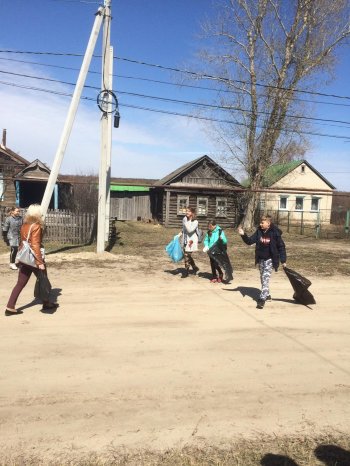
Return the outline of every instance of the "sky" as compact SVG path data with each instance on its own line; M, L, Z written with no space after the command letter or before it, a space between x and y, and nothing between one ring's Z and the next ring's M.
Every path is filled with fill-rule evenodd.
M200 120L134 108L132 106L182 113L193 113L192 107L147 98L140 95L192 101L208 101L210 93L204 90L174 85L179 82L179 73L144 64L155 64L170 68L184 68L194 61L200 43L199 38L201 21L215 14L215 4L210 0L112 0L111 44L114 48L114 90L118 97L121 119L119 128L112 129L112 177L118 177L159 179L186 163L205 154L220 162L219 151ZM37 158L51 167L59 143L71 98L63 95L73 92L99 4L92 0L0 0L0 13L2 20L0 35L0 130L7 129L7 146L31 162ZM100 153L100 112L96 103L97 88L101 86L101 57L92 60L83 95L60 171L61 174L98 174ZM311 140L311 149L306 155L307 160L340 191L350 191L350 142L335 138L315 136ZM350 73L349 48L344 48L340 54L332 83L314 90L347 97L347 99L318 99L339 105L319 104L314 106L314 117L350 121L350 94L348 79ZM313 131L350 137L348 125L322 123L314 126ZM102 55L102 28L95 50L95 55ZM240 182L244 175L230 171ZM50 90L50 93L39 91L38 88ZM151 82L146 80L163 81L169 83ZM30 75L45 79L33 79ZM54 52L62 55L47 55Z

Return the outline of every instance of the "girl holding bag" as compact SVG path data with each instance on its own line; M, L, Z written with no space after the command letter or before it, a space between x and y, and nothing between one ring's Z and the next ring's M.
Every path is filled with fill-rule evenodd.
M21 242L28 240L28 242L35 255L35 266L31 266L23 263L18 262L19 271L17 283L13 289L8 302L5 312L5 316L12 316L20 313L15 308L18 297L28 282L33 272L37 278L40 271L45 271L46 269L45 262L43 256L42 242L43 230L43 219L41 207L39 204L31 204L27 210L21 230ZM58 305L47 301L43 301L43 310L55 309ZM21 249L20 245L19 252Z

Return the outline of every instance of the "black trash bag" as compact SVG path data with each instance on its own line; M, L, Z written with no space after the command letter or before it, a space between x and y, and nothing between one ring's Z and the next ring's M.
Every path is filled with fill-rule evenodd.
M297 272L286 267L285 266L284 270L294 290L293 299L300 303L305 305L316 304L314 297L308 289L311 284L311 281L301 275Z
M225 274L225 280L229 282L233 279L233 269L228 256L227 251L227 247L220 238L208 251L208 256L215 260L218 265L222 268Z
M39 270L34 290L34 297L44 302L45 301L49 301L49 297L52 287L50 282L45 271L41 270Z

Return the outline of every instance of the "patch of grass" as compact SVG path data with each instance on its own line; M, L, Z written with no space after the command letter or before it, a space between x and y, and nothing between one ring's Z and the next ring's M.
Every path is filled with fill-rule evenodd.
M255 440L242 439L221 447L204 444L198 446L194 445L160 451L154 451L145 449L133 450L111 446L106 453L91 453L84 456L55 455L55 460L43 459L40 454L34 455L17 454L1 455L0 466L215 466L319 466L323 465L332 466L350 466L350 435L343 433L333 433L325 434L315 437L304 436L290 437L262 436Z
M350 275L350 239L317 240L314 238L296 234L288 233L283 235L287 250L287 266L301 273L306 275L328 276L336 274ZM140 222L125 222L117 221L117 229L116 242L110 250L111 254L137 256L148 261L151 267L156 268L160 261L167 261L165 247L179 231L179 228L166 228L162 226ZM228 252L235 270L243 270L254 269L254 246L245 246L235 229L224 229L229 245ZM45 247L48 254L55 252L74 253L96 251L96 244L86 245L63 245L51 243L46 243ZM208 262L207 255L201 252L202 244L195 260L200 264ZM10 252L6 244L0 242L0 253ZM100 263L99 267L104 267L104 263Z
M300 235L286 234L282 236L286 244L288 258L287 263L289 267L303 274L322 275L326 276L335 274L350 275L350 240L336 240L320 241ZM117 242L111 250L112 254L119 254L136 255L147 259L151 257L158 258L164 257L164 247L178 233L180 229L164 228L163 226L132 222L117 222ZM247 246L234 229L225 229L225 233L228 239L229 246L228 251L235 270L254 269L255 255L255 246ZM207 261L207 256L199 251L198 256L200 260Z

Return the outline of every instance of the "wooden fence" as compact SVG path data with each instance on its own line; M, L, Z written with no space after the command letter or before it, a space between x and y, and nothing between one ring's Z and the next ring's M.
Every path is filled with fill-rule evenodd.
M86 244L91 242L95 239L96 229L96 215L89 213L77 213L69 211L59 210L49 210L45 220L45 242L57 242L61 244Z
M70 244L74 245L81 244L86 244L94 241L96 236L96 222L97 218L95 214L85 213L78 213L65 210L49 210L45 220L45 225L44 242L56 242L62 244ZM1 207L0 210L0 224L2 225L6 215L5 209ZM22 215L26 212L23 208Z

